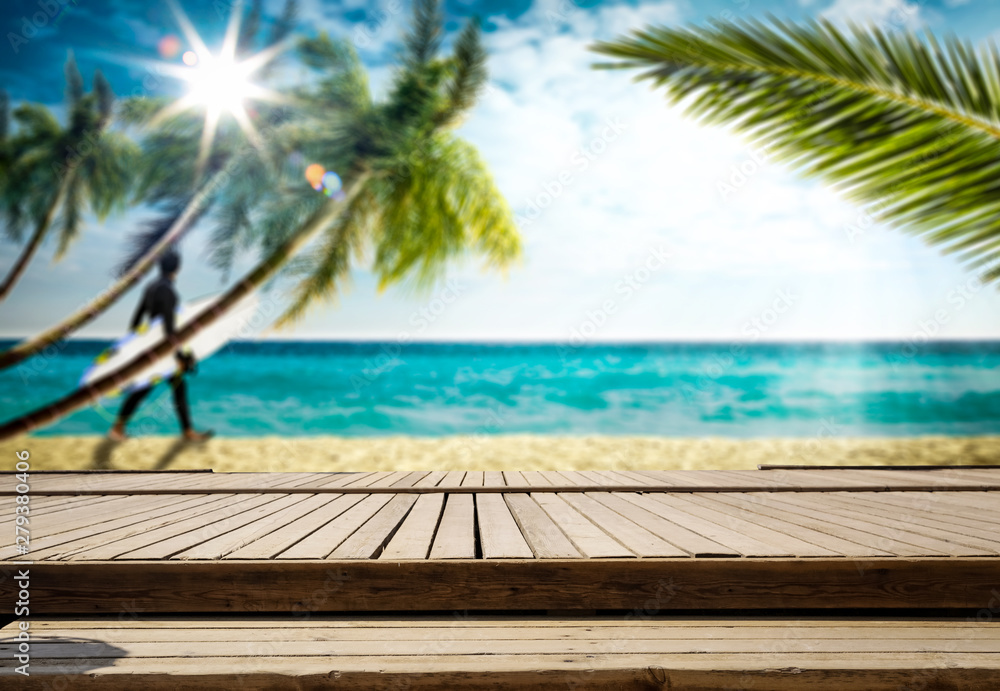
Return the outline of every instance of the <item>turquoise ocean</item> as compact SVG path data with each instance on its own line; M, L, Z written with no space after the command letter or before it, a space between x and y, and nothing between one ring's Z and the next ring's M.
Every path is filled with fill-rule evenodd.
M634 435L756 437L962 435L1000 435L1000 342L912 343L678 343L589 345L585 346L418 343L272 342L235 342L203 363L188 384L195 424L229 437L343 435L347 436L487 434ZM89 362L109 343L101 341L72 341L0 375L0 419L8 420L72 391ZM131 434L173 434L178 430L167 385L158 386L128 429ZM104 434L122 399L113 397L40 431L40 435Z

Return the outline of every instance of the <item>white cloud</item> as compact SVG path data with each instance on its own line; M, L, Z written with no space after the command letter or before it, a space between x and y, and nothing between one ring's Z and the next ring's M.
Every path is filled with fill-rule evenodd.
M881 25L886 29L915 27L921 23L921 9L920 4L898 0L835 0L822 14L836 21L871 22Z
M771 303L777 290L792 289L803 296L794 313L768 333L771 338L878 337L906 336L925 308L914 287L941 291L963 275L955 263L903 234L875 227L852 243L844 229L862 215L821 184L806 183L778 164L765 161L744 141L718 128L700 126L644 83L635 84L630 73L591 69L602 57L588 50L590 44L650 23L669 24L685 21L684 6L670 1L580 9L569 2L543 0L515 20L492 18L498 29L487 34L492 87L460 132L481 151L522 223L526 261L505 281L470 264L451 271L469 290L421 336L434 339L565 339L602 301L619 297L615 287L661 246L672 253L669 266L658 271L603 325L597 339L733 338L747 319ZM331 328L344 337L398 333L423 300L390 294L374 303L368 293L370 280L362 273L356 292L334 311L318 312L301 327L304 334L319 334ZM995 318L952 336L1000 329ZM884 17L891 17L891 3L864 3ZM930 275L938 276L940 288L930 288ZM620 123L618 133L608 129L608 121Z

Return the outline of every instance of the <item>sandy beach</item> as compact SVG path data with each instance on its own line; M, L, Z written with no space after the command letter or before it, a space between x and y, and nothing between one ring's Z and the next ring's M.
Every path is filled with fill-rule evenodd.
M123 469L213 469L218 472L257 471L280 472L439 470L736 469L752 469L761 463L831 465L1000 464L1000 436L964 437L756 439L746 440L716 438L695 439L652 437L494 435L429 438L395 436L373 438L307 437L217 438L203 444L186 444L173 437L145 437L114 443L95 436L21 437L0 443L3 470L13 470L16 451L29 450L32 470Z

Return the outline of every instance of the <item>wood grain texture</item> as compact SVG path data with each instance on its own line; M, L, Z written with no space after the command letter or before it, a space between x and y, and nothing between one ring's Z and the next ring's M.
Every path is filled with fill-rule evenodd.
M430 554L430 559L472 559L476 557L476 545L475 534L476 530L474 501L472 495L454 494L448 496Z
M601 617L581 621L508 616L424 616L380 620L371 618L307 619L285 616L264 621L230 616L207 620L188 617L145 618L124 624L119 619L38 620L32 651L31 677L18 677L17 688L48 689L64 685L72 688L153 689L285 688L324 689L339 683L351 689L448 688L540 689L562 688L676 689L875 690L914 688L990 690L1000 670L1000 623L971 623L953 619L867 622L856 618L830 622L772 618L761 620L743 618ZM13 676L12 643L0 642L0 677ZM17 630L15 622L0 630L0 639L10 640Z
M427 558L440 516L445 495L437 494L427 494L418 496L412 510L379 557L381 559L423 559Z
M515 559L530 558L534 555L500 494L477 494L475 498L477 517L477 526L484 559Z
M122 612L131 607L144 612L294 612L310 606L322 594L320 611L357 611L577 609L667 609L893 608L984 608L996 603L997 567L994 560L973 558L931 559L718 559L512 559L413 561L361 560L321 561L269 561L37 562L32 566L32 614ZM11 578L0 583L0 605L12 608L16 589Z

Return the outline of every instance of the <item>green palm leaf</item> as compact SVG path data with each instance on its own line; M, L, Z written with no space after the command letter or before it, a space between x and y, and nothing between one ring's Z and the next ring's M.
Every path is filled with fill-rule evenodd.
M963 41L852 26L843 30L824 20L794 24L771 18L770 23L753 20L714 23L711 27L673 28L650 27L615 41L595 44L594 51L618 60L598 67L642 68L639 77L665 87L669 97L705 123L727 125L749 137L802 174L829 182L877 219L916 234L974 266L985 266L984 281L1000 278L1000 54L992 43L976 48Z

